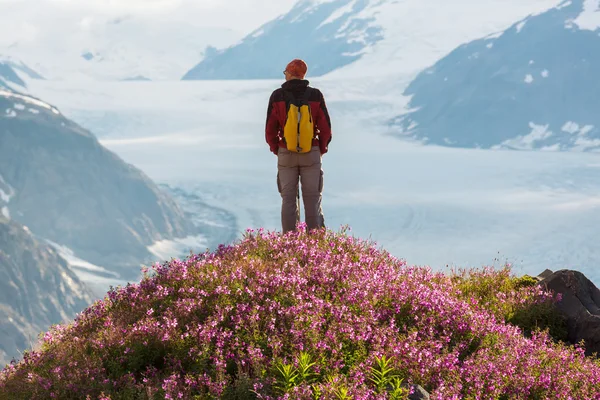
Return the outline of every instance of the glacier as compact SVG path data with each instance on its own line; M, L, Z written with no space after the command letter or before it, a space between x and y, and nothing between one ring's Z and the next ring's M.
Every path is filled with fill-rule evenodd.
M354 235L372 239L396 256L414 264L443 269L447 266L478 266L512 262L517 273L537 274L545 269L573 268L580 270L597 281L600 252L595 240L600 219L600 184L597 179L600 167L595 154L588 153L463 149L429 146L395 139L385 121L405 99L386 95L388 88L371 83L370 91L359 91L355 83L347 80L317 79L313 83L324 91L331 112L334 135L330 153L324 156L325 185L323 202L326 224L333 229L349 224ZM113 127L114 132L99 141L128 161L139 167L153 179L196 194L208 204L225 209L235 215L237 238L247 227L279 229L280 200L275 183L276 160L264 143L264 116L270 91L279 85L280 81L136 82L135 91L126 83L97 83L84 89L49 81L33 81L32 90L58 106L67 115L83 115L105 110L113 115L123 113L137 118ZM163 130L148 136L141 135L135 124L146 125L145 119L163 119ZM169 131L168 121L178 124L178 130ZM86 128L92 129L103 120L95 119Z

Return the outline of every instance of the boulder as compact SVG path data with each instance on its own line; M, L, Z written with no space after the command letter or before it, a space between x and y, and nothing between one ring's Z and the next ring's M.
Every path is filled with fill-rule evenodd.
M561 270L548 274L546 270L539 283L542 287L562 295L562 299L557 303L557 307L561 314L566 318L569 342L575 344L585 340L586 355L600 354L600 290L581 272L570 270Z

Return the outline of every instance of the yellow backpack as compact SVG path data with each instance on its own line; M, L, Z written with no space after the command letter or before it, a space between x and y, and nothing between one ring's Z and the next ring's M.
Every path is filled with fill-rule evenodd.
M307 88L305 93L301 99L296 99L289 91L284 91L284 96L286 100L287 112L286 121L283 130L283 136L288 150L297 153L306 153L310 151L312 146L312 142L314 137L314 125L310 105L308 99L310 98L311 88Z

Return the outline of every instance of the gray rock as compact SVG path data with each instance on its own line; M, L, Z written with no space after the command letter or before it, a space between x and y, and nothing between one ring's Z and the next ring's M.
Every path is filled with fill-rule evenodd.
M552 275L553 273L554 272L549 269L546 269L535 278L539 279L537 280L540 281Z
M583 340L585 341L586 354L590 355L595 352L600 354L600 291L585 275L580 272L571 270L558 270L545 278L539 283L545 288L553 291L562 295L562 300L557 303L557 308L566 319L568 332L568 338L570 343L575 344Z
M38 340L38 335L48 330L51 325L68 321L92 303L92 297L87 288L70 269L65 261L51 247L39 241L27 230L15 222L0 216L0 369L13 358L18 359L23 351L34 347Z
M428 392L423 388L419 385L412 385L412 392L407 399L412 400L429 400L430 396Z

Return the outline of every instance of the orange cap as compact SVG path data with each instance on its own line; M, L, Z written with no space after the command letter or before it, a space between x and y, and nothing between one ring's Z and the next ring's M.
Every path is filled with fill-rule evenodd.
M303 79L305 76L307 72L308 68L307 64L302 60L300 59L294 59L287 65L285 70L287 71L290 76L301 78Z

